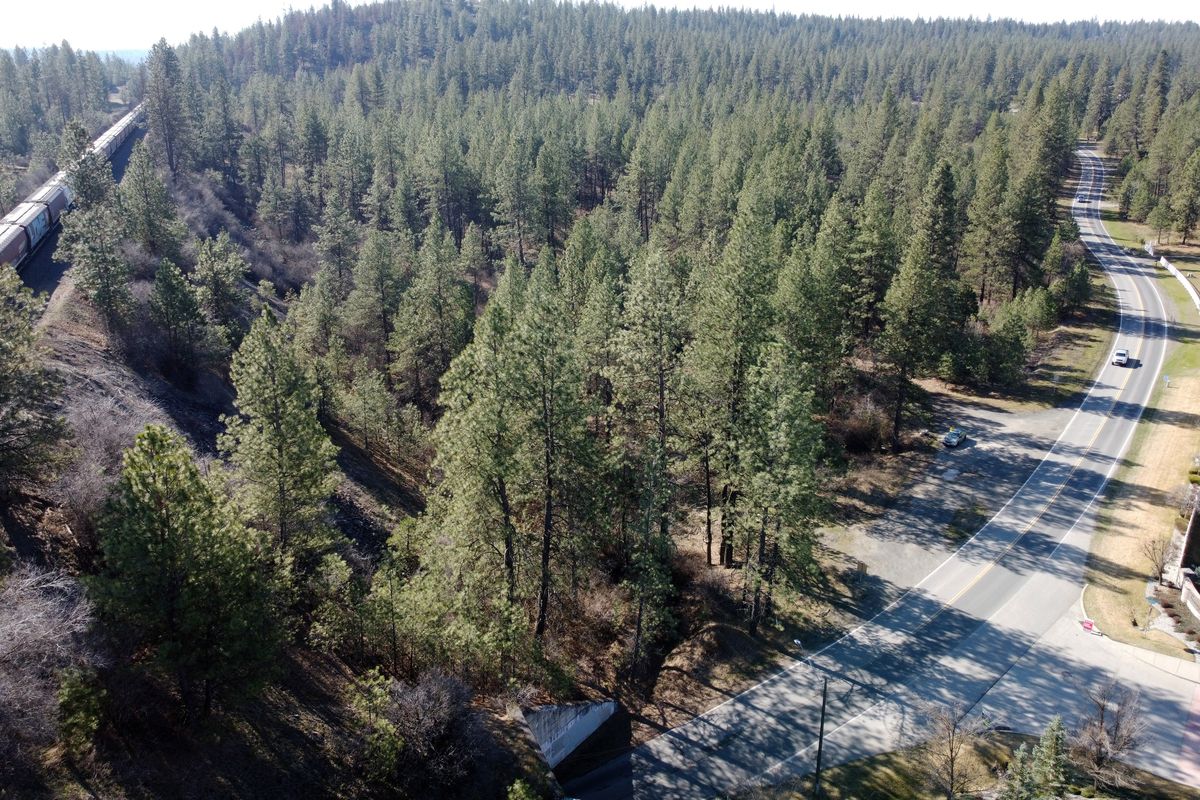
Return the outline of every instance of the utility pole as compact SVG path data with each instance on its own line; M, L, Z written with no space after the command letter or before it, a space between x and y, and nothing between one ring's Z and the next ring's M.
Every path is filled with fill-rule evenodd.
M819 800L821 792L820 787L822 768L823 742L826 712L828 678L823 678L822 701L819 726L818 748L816 758L816 763L813 787L812 800Z

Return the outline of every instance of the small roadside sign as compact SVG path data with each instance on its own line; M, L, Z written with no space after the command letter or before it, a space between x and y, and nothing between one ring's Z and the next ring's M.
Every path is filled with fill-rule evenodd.
M1170 377L1168 374L1164 374L1163 377L1163 381L1165 385L1169 388L1170 384Z

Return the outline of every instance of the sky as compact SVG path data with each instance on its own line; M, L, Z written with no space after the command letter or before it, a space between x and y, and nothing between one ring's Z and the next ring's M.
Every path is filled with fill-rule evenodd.
M120 0L116 4L85 0L54 0L50 3L21 0L6 4L0 47L35 47L67 40L75 48L95 50L146 50L162 36L173 44L185 41L192 32L218 30L233 33L260 19L271 21L291 7L306 8L315 3L269 0ZM705 7L733 6L814 14L869 17L1009 17L1036 22L1088 19L1127 20L1144 18L1200 21L1200 3L1195 0L1162 0L1146 5L1123 0L655 0L658 6ZM618 0L624 6L641 6L643 0ZM353 6L363 0L351 0Z

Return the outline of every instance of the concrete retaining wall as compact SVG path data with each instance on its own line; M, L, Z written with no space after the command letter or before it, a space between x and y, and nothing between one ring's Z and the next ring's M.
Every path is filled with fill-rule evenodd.
M1185 289L1196 308L1200 312L1200 294L1188 279L1172 264L1164 257L1160 255L1158 263L1177 279ZM1146 241L1145 248L1152 257L1156 254L1152 243Z
M524 710L523 715L551 768L557 766L616 711L616 702L611 700L601 702L546 706L542 706Z
M1185 604L1194 617L1200 618L1200 594L1190 579L1184 578L1182 585L1181 595Z

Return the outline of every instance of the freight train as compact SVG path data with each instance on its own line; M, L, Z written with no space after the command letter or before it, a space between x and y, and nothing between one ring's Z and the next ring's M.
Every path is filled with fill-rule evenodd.
M60 171L0 220L0 264L10 264L19 271L43 242L73 201L73 193L67 181L65 172ZM93 142L89 151L109 160L133 132L143 112L144 104L139 104Z

